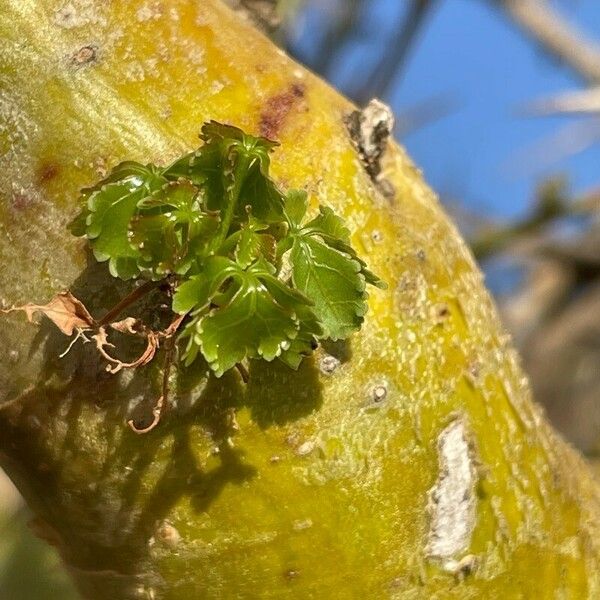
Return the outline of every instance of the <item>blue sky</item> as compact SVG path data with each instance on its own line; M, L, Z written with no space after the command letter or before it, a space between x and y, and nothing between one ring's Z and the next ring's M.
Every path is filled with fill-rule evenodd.
M412 49L405 69L386 99L397 113L433 97L447 97L456 107L450 115L406 136L402 141L433 187L446 199L461 202L468 210L501 218L516 218L527 210L537 182L550 175L563 173L569 176L574 192L582 192L600 184L600 143L571 157L556 159L553 141L560 131L572 133L576 127L583 135L591 130L592 121L569 117L531 118L519 116L519 108L536 98L579 88L582 83L572 72L549 57L486 0L438 0L438 5L430 16ZM362 17L357 32L335 57L326 76L342 91L352 92L381 52L386 50L394 38L398 12L406 6L401 0L371 0L369 9ZM300 21L291 46L300 59L311 65L319 54L321 39L328 34L322 12L328 1L313 0L313 5ZM600 0L564 0L554 5L590 37L600 41Z

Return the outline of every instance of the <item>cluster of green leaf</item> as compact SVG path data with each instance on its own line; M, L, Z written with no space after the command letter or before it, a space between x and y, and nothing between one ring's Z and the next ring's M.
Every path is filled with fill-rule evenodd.
M97 261L107 261L112 275L123 279L140 278L160 280L168 276L174 281L173 311L187 316L181 336L187 342L182 357L190 365L200 353L218 376L246 358L279 359L296 369L303 357L311 353L320 338L343 339L360 327L367 308L365 285L385 286L368 268L350 245L350 234L343 221L329 208L321 207L317 216L306 222L308 203L306 192L294 190L284 194L269 176L270 155L277 143L245 134L241 129L213 122L204 125L201 132L202 147L164 168L132 162L120 163L105 180L83 192L83 209L70 228L74 234L88 238Z

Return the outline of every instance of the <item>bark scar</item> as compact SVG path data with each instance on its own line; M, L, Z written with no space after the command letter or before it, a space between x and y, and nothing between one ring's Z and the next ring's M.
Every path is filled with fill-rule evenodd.
M364 167L372 180L386 197L393 197L394 189L391 183L382 176L381 160L387 148L388 142L394 127L394 116L390 107L377 99L372 99L364 109L354 111L343 118L350 135L353 144L358 152Z

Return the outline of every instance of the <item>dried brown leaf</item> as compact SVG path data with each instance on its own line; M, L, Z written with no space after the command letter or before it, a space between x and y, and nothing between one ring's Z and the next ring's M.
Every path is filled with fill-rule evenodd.
M68 291L63 291L52 298L48 304L44 305L37 305L30 303L21 306L3 310L0 312L7 313L21 311L25 313L29 321L33 323L33 318L35 314L40 313L51 320L64 334L70 336L77 330L83 330L95 327L95 322L83 303L74 296Z
M136 368L148 364L153 358L159 346L159 337L155 332L149 331L146 336L147 342L146 348L143 352L135 361L129 362L124 362L108 354L105 348L114 348L114 345L108 341L106 330L104 327L100 327L97 334L92 336L96 343L96 347L100 353L110 364L107 368L108 371L114 374L125 368Z
M147 427L143 428L138 428L133 419L128 420L127 423L132 430L133 431L138 434L142 434L147 433L152 430L157 426L160 421L164 404L164 396L160 396L155 407L153 408L152 412L153 416L153 420Z
M145 336L148 334L148 330L144 324L138 319L132 317L128 317L123 320L111 323L110 326L113 329L121 333L135 335L139 335L141 334Z

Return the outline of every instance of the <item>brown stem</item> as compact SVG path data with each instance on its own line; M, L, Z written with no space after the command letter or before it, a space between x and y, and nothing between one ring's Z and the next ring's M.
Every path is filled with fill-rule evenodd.
M164 404L164 396L160 396L157 401L156 405L152 411L153 415L153 420L147 427L143 428L139 428L132 419L128 420L127 423L134 433L141 434L148 433L156 427L160 421Z
M176 346L174 337L169 337L165 343L165 357L163 369L162 394L166 401L168 400L169 392L169 379L174 360Z
M177 316L171 323L164 332L164 336L168 338L173 336L177 332L183 321L187 317L187 313Z
M169 388L169 379L173 363L175 350L175 339L171 337L165 341L165 357L163 369L162 393L152 411L153 419L149 425L143 428L139 428L135 423L133 419L128 420L127 423L132 430L137 434L144 434L153 430L160 422L163 412L168 408Z
M237 363L235 366L239 373L245 385L249 382L250 375L246 367L241 363Z
M164 280L159 281L148 281L134 290L120 301L111 309L110 309L98 323L101 326L106 325L114 321L121 312L156 288L163 284Z

